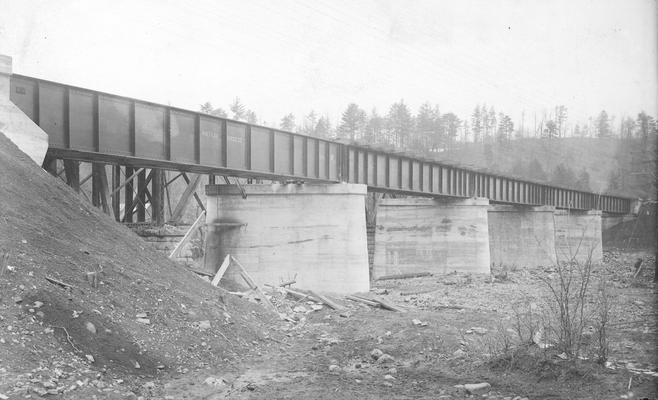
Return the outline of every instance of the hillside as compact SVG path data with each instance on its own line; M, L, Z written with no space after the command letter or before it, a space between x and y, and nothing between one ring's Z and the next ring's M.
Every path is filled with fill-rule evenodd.
M472 166L525 179L548 182L554 177L556 168L561 164L569 168L577 179L584 170L589 176L589 188L574 184L566 185L577 189L636 197L655 198L655 185L653 176L637 173L655 169L655 155L651 154L652 143L645 148L639 140L629 142L614 138L579 138L543 139L526 138L503 143L484 144L480 143L468 143L457 149L446 151L437 156L441 160L458 164ZM542 171L533 170L528 166L535 160L541 165L545 178L541 180L537 175L542 175ZM616 176L616 188L611 179L616 174L621 174Z
M263 308L228 295L152 250L137 236L91 206L61 181L49 175L36 165L0 132L0 270L0 394L12 398L29 394L59 394L73 392L66 398L90 398L101 391L132 396L136 393L149 396L144 382L215 365L231 362L253 353L252 341L263 340L263 326L272 317ZM97 273L97 286L88 277L88 273Z

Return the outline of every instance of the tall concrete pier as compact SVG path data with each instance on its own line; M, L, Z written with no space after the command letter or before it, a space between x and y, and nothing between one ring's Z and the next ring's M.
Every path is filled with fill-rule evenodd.
M207 221L218 234L219 241L207 246L207 258L221 262L226 254L234 255L258 284L275 284L294 278L298 288L337 293L351 293L369 290L369 274L366 235L365 206L366 186L353 184L325 184L319 185L305 184L244 185L244 199L240 188L232 185L206 185L207 203ZM206 265L215 271L220 265Z
M594 210L590 211L556 210L555 215L555 237L556 251L559 261L568 261L573 259L579 262L585 262L591 258L591 263L600 263L602 260L602 232L601 211Z
M374 278L386 275L417 272L448 273L453 271L485 273L490 272L489 240L488 233L487 210L489 204L487 199L472 199L438 200L422 198L405 198L403 199L384 199L378 204L373 272Z
M491 259L492 264L500 266L517 267L553 265L556 261L555 252L555 231L554 216L555 208L548 206L535 207L527 206L501 205L491 205L488 211L488 224Z

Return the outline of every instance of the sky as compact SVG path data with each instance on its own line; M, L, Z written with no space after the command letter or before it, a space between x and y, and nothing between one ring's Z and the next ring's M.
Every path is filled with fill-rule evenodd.
M461 0L457 1L367 0L197 0L193 1L147 0L0 0L0 54L11 55L16 73L194 110L207 101L226 110L236 96L266 124L274 127L286 113L293 112L298 120L312 110L336 123L348 103L355 102L364 109L385 114L392 103L402 100L415 112L424 101L438 105L442 113L452 112L468 120L476 104L486 103L511 116L519 124L523 112L526 126L558 105L566 105L570 123L581 122L605 109L610 115L635 117L642 109L655 117L658 113L658 0Z

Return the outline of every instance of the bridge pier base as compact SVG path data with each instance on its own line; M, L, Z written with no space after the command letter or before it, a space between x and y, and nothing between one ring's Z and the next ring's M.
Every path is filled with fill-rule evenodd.
M365 205L366 186L355 184L256 184L243 186L246 199L236 185L206 185L208 230L205 249L206 260L205 271L214 273L219 267L227 253L236 257L258 284L276 284L294 279L298 287L311 290L339 293L363 292L369 290L369 273L366 234Z
M470 199L442 200L420 198L405 198L401 199L382 199L378 205L375 238L375 251L373 267L373 277L417 272L448 273L453 271L483 273L490 273L490 262L487 211L489 204L487 199L476 198Z
M551 206L542 206L538 207L507 205L491 205L488 211L488 219L490 254L492 265L512 267L546 266L555 264L555 231L554 216L555 208Z
M600 263L602 260L602 234L601 211L595 210L588 211L560 210L555 210L555 242L558 261L567 261L574 259L580 263L584 263L591 257L591 263Z

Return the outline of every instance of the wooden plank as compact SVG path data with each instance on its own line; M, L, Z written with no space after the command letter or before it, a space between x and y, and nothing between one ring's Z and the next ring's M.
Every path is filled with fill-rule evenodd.
M327 297L319 294L313 291L309 291L309 293L317 298L324 304L325 304L331 308L337 310L343 310L346 308L345 307L333 301Z
M183 174L184 179L188 182L187 186L174 210L170 219L170 222L178 222L182 216L189 201L194 194L196 194L196 189L201 179L201 175L196 175L191 181L187 178L186 174Z
M242 265L235 257L231 256L231 259L238 265L241 270L241 275L252 287L256 291L257 291L262 298L275 313L279 315L278 311L276 308L266 296L264 292L258 287Z
M314 298L309 294L290 289L286 288L283 288L287 294L289 294L294 297L300 300L308 300L315 301L319 302L319 300Z
M366 298L366 297L354 295L353 297L370 302L374 303L384 309L386 309L392 311L401 312L405 312L406 310L391 304L378 299Z
M188 230L184 236L181 240L172 251L169 256L169 258L173 258L180 250L190 239L191 237L201 225L205 217L206 212L204 210L197 218L193 224Z
M383 280L402 279L406 279L420 277L431 276L432 274L428 272L420 272L416 273L407 273L392 275L388 275L380 277L376 279L378 281Z
M345 298L353 301L358 302L369 305L370 306L377 307L378 305L378 303L369 300L354 296L350 295L346 295Z
M211 282L212 286L218 286L219 283L222 277L223 277L227 270L230 265L231 258L230 254L227 254L222 264L215 275Z

